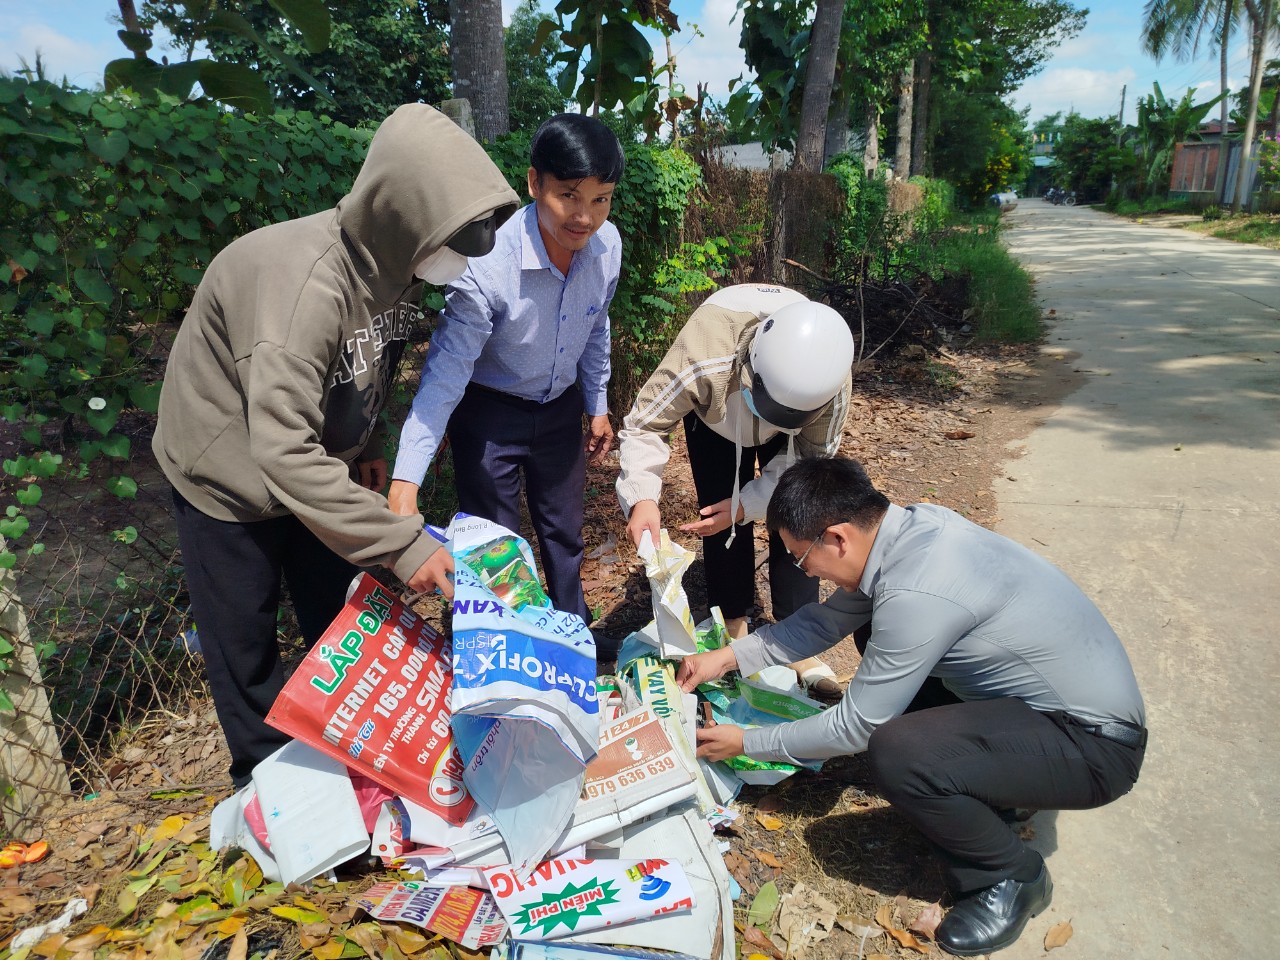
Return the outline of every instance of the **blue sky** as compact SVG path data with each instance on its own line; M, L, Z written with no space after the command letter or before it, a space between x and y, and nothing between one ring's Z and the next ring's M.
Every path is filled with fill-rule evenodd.
M1216 94L1218 86L1217 55L1184 64L1169 59L1160 65L1140 52L1138 43L1142 3L1137 0L1106 0L1086 5L1091 9L1086 27L1078 37L1061 47L1045 69L1026 83L1012 98L1017 106L1030 106L1032 121L1050 113L1074 109L1088 118L1114 114L1119 106L1121 87L1127 85L1126 118L1132 123L1134 98L1151 92L1153 81L1159 81L1166 96L1178 96L1189 86L1200 86L1205 97ZM110 16L119 12L114 0L0 0L0 68L11 72L20 66L19 56L33 62L36 50L40 50L51 74L88 87L100 78L104 63L125 54ZM712 96L726 97L729 81L744 71L737 37L736 0L674 0L672 6L680 18L683 30L671 39L679 78L691 93L700 81L708 82ZM1230 58L1230 84L1237 89L1246 82L1248 61L1245 39L1239 36ZM502 0L508 16L516 0ZM551 9L555 0L543 0L543 9ZM656 54L660 62L666 55L660 44Z

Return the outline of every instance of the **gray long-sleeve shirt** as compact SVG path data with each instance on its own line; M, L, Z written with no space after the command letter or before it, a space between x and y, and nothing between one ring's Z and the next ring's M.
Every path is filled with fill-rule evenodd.
M1089 723L1116 720L1145 724L1144 707L1129 660L1117 636L1097 608L1064 573L1028 549L938 506L922 504L906 508L891 504L879 528L857 591L838 590L827 602L809 604L778 625L767 626L732 645L742 674L748 675L770 664L793 662L822 652L871 619L872 632L863 660L840 703L816 717L744 732L744 752L753 758L794 763L861 752L875 728L903 713L927 676L935 676L964 701L1015 696L1040 711L1062 710Z

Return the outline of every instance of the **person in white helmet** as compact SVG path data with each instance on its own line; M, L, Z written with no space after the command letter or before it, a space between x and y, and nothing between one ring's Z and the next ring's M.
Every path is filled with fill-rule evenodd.
M637 545L647 529L656 541L663 522L659 506L663 471L670 454L666 436L682 420L701 518L677 528L703 537L708 605L720 607L733 638L746 636L754 600L755 562L753 521L762 520L778 477L799 456L832 456L838 452L851 393L854 344L847 322L833 309L778 285L742 284L717 290L694 312L639 393L618 434L621 467L616 489L631 541ZM770 536L769 569L773 619L778 622L818 597L818 583L796 568L777 534ZM831 670L813 659L793 665L802 682L821 695L839 695Z

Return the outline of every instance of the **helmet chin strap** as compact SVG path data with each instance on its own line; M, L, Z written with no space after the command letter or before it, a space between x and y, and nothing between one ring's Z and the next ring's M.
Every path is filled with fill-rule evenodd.
M742 452L742 445L735 438L735 458L734 481L731 498L729 535L725 544L726 550L730 547L736 537L737 523L736 519L740 504L740 467Z

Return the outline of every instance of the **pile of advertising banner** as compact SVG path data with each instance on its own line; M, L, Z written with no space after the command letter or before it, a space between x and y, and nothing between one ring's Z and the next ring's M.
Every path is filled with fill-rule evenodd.
M715 765L695 758L697 720L702 709L721 723L775 723L813 714L824 706L803 696L787 668L707 685L688 695L674 681L678 658L721 645L726 636L719 612L695 627L680 580L691 557L666 536L641 550L654 594L655 620L623 643L617 675L597 676L593 637L580 618L553 609L541 585L529 546L522 538L488 521L460 514L442 535L456 559L451 643L366 573L353 580L345 607L285 685L267 720L293 740L255 768L251 783L216 807L210 837L215 848L237 847L252 855L269 879L303 884L357 858L375 856L400 879L363 890L355 902L373 918L412 925L498 958L679 957L726 960L736 957L732 902L737 892L713 829L736 818L730 804L743 783L774 784L796 768L739 758Z

